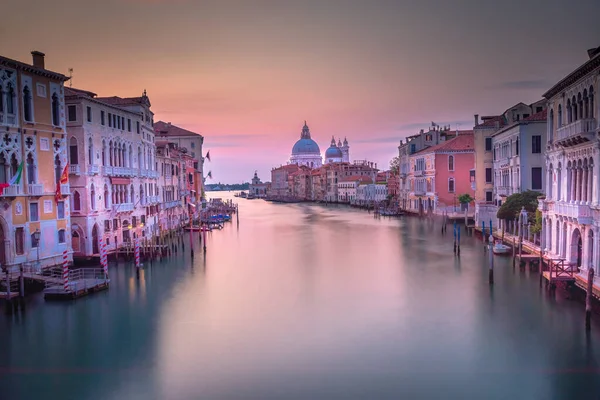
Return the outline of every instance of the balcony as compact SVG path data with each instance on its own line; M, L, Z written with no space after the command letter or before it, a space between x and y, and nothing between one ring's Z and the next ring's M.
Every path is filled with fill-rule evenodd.
M582 224L587 225L591 224L592 220L592 214L589 205L583 204L573 204L562 202L555 203L555 213L561 215L571 218L576 219L578 223Z
M164 205L164 209L168 209L176 207L181 204L181 202L176 200L172 201L170 201L163 203Z
M496 194L500 196L509 196L515 192L511 186L497 186L496 189Z
M88 165L87 168L88 174L91 175L96 175L99 173L100 167L97 165Z
M41 184L28 184L27 187L27 194L30 196L42 196L43 194L43 185Z
M2 197L14 197L20 195L22 195L22 189L21 185L12 185L7 187L6 187L0 195Z
M178 191L180 192L180 196L185 196L190 194L190 191L186 189Z
M556 143L562 146L567 147L573 146L588 141L593 140L597 124L596 119L592 118L578 120L558 128L556 132Z
M413 172L413 176L418 177L420 177L424 175L424 171L422 170L417 170Z
M16 121L16 115L12 114L10 114L0 113L0 124L5 125L15 125Z
M549 213L554 211L554 203L553 201L549 201L545 199L540 199L538 202L538 209L539 211Z
M148 196L147 199L149 204L155 204L159 202L159 196Z
M69 174L71 174L79 176L80 174L80 167L77 163L76 165L69 165Z
M148 177L150 178L154 178L154 179L158 178L159 174L158 175L158 171L156 171L150 170L152 171L148 171Z
M119 204L113 204L112 206L113 212L118 213L126 212L130 212L134 210L134 204L132 203L123 203Z
M70 184L66 183L68 184L61 184L61 194L64 195L69 195L71 194L70 189Z
M105 176L112 176L113 174L113 167L111 166L103 166L102 169L102 174Z

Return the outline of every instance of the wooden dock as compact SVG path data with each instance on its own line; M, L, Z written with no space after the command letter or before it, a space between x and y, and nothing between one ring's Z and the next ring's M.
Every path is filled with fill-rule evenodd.
M582 290L587 291L587 278L581 275L577 274L575 276L575 285L582 289ZM593 285L592 296L598 300L600 300L600 285L597 283L595 281Z
M85 296L92 293L108 289L109 285L109 279L93 279L85 278L80 280L72 282L69 282L69 290L65 291L62 285L51 286L44 289L44 298L47 300L70 300Z

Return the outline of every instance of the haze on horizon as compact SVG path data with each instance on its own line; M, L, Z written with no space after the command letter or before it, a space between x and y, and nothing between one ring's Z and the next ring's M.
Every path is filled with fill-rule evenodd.
M323 153L333 136L349 138L351 159L369 159L386 168L390 159L396 155L399 140L434 122L461 129L472 129L474 115L498 114L519 101L530 103L539 99L546 90L587 59L586 50L600 45L600 1L582 0L572 3L554 0L504 1L500 7L496 1L459 0L450 2L433 1L353 0L254 1L236 0L108 0L101 2L86 0L10 0L3 7L4 22L0 29L0 54L29 63L31 49L46 52L46 68L67 74L73 68L73 86L103 95L138 96L146 88L157 120L164 120L205 135L204 153L210 149L212 162L205 166L215 177L207 183L248 181L256 169L263 180L269 180L271 168L285 163L306 119Z

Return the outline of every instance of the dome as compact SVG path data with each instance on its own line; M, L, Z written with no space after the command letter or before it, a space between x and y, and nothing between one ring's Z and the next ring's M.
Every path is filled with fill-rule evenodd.
M340 158L340 160L343 156L342 152L339 148L332 145L332 146L327 149L325 153L325 158L327 159L336 158Z
M303 154L320 155L320 149L317 143L313 140L309 138L302 138L295 143L292 149L292 155L299 155Z

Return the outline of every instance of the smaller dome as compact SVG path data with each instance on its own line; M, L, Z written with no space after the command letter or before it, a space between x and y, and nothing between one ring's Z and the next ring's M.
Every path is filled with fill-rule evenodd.
M336 158L342 158L343 156L342 152L339 148L332 145L332 146L327 149L325 154L325 158L327 159Z

